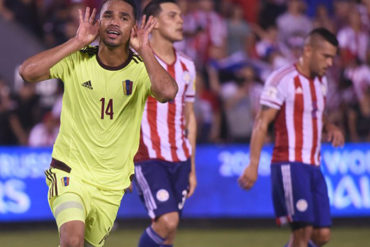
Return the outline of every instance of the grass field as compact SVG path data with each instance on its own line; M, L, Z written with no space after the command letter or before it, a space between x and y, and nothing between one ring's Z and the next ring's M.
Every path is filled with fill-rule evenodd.
M281 247L286 243L289 233L289 229L267 228L261 228L253 230L249 228L241 229L215 229L209 230L196 228L196 229L185 228L179 230L175 246L180 247L270 247L274 246ZM50 246L54 247L58 246L58 239L56 230L22 230L10 231L0 231L0 247L39 247ZM339 227L333 228L331 241L326 247L361 247L370 246L370 227ZM133 229L120 229L113 231L107 241L105 246L110 247L135 247L140 236L142 230L138 228Z

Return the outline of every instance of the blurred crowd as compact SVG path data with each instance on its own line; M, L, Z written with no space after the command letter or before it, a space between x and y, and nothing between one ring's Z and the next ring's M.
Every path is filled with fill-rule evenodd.
M370 0L218 0L177 0L183 12L185 40L176 44L176 48L195 60L197 71L197 95L195 106L198 124L198 143L246 143L250 140L254 118L259 108L259 98L264 82L271 71L290 63L294 63L300 54L305 36L312 28L324 27L336 33L341 47L334 66L328 72L327 118L342 128L348 142L370 142ZM0 77L0 145L52 146L58 132L63 84L57 81L49 82L54 86L37 85L23 83L15 90L10 90L9 84ZM78 27L78 9L87 6L99 8L102 0L0 0L0 18L18 23L31 32L48 48L60 44L73 37ZM141 7L145 6L148 0L137 1ZM271 134L266 142L273 142Z

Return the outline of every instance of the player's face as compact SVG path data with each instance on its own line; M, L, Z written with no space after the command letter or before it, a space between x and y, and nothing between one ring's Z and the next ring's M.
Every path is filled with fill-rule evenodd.
M161 6L161 11L157 19L158 22L155 28L159 31L161 35L172 42L179 41L183 39L183 20L181 16L181 11L178 5L173 3L163 3L159 6Z
M134 13L133 9L131 5L123 1L117 0L111 0L106 3L102 8L100 16L100 27L99 31L101 40L106 46L111 47L116 47L124 45L124 46L128 43L132 29L135 24L135 20Z
M325 75L327 69L333 65L334 59L337 53L337 48L328 42L323 40L321 41L314 47L312 47L312 50L310 56L310 69L312 74L315 75L321 76Z

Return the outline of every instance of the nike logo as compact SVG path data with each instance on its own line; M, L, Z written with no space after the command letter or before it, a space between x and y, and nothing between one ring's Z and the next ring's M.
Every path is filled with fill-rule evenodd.
M300 87L298 87L295 91L296 94L302 94L303 92L302 88Z
M88 81L87 81L81 84L82 86L92 90L93 88L90 80Z

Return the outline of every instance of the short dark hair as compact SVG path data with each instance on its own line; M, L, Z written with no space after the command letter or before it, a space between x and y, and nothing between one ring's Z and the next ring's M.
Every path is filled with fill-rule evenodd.
M318 36L320 37L331 44L336 47L338 47L339 43L335 35L327 29L322 27L318 28L316 28L311 31L308 36L309 37L313 37Z
M149 2L144 9L142 14L145 15L146 15L147 19L150 16L157 17L161 11L161 9L160 5L164 3L175 3L176 5L176 1L174 0L153 0Z
M125 2L132 6L134 14L134 18L137 19L137 8L135 0L120 0ZM106 3L109 1L113 1L111 0L103 0L102 5L101 3L100 11L105 4Z

